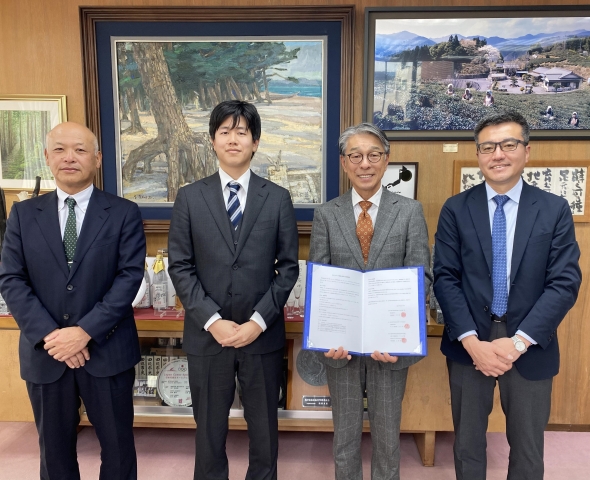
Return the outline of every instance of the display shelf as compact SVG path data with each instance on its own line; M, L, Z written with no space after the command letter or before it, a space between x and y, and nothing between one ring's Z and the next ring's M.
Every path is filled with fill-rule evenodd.
M435 431L452 431L448 392L448 382L444 360L439 349L440 339L436 338L442 334L443 326L429 320L427 330L429 337L428 342L429 356L410 369L402 410L402 432L413 433L424 465L434 465L434 453ZM135 410L134 426L139 427L164 428L196 428L190 407L181 408L164 406L158 400L158 405L136 405ZM181 338L184 324L182 315L177 317L176 312L161 316L154 313L152 309L135 310L136 322L141 344L145 344L160 338ZM329 432L333 431L331 411L300 410L278 410L279 429L283 431L308 431ZM294 359L292 346L295 341L300 341L303 327L300 317L295 321L285 322L287 342L291 352L288 375L292 376ZM239 430L247 429L242 410L232 409L229 419L229 428ZM18 326L11 316L0 316L0 329L9 330L18 330ZM86 415L81 413L81 425L91 425ZM369 421L365 419L363 431L370 431ZM430 392L428 396L423 395L426 388ZM291 387L287 386L287 396ZM495 423L491 417L491 426Z

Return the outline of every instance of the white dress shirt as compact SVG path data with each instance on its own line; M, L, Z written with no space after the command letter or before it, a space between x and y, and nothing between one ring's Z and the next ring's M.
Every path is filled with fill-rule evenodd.
M58 187L56 189L58 199L57 204L58 214L61 236L63 240L69 210L65 200L71 196L76 202L74 209L76 217L76 229L78 237L79 237L89 202L94 187L91 183L89 187L73 195L68 194Z
M248 187L251 175L251 170L249 169L240 177L238 179L234 179L220 168L219 167L220 184L224 199L224 205L227 206L230 194L229 183L236 181L240 186L237 195L242 213L245 211ZM259 325L264 333L267 328L266 323L260 314L255 310L250 318ZM214 322L222 317L217 311L207 322L203 328L207 331Z
M370 207L367 212L371 218L374 227L378 211L379 205L382 195L383 189L379 188L378 190L368 201L372 203ZM359 223L358 222L358 218L362 211L360 204L360 202L364 200L356 191L353 187L352 189L352 200L355 218L355 222Z
M523 181L521 177L516 185L510 190L503 195L509 196L509 200L505 203L503 208L506 220L506 253L507 291L510 292L510 284L511 264L516 224L519 202L522 191ZM486 189L490 228L492 232L494 214L497 207L494 197L499 194L492 189L486 181L485 185ZM515 333L530 341L533 345L537 343L529 336L520 330ZM468 335L477 335L476 331L472 330L458 337L459 342Z

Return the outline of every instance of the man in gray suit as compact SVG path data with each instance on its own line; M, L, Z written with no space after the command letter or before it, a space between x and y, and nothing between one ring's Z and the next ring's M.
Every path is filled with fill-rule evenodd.
M277 478L278 432L277 412L285 342L283 307L298 276L298 232L290 192L250 172L250 163L259 143L261 124L257 109L249 103L235 100L219 103L210 114L209 132L220 166L218 173L180 189L174 206L169 236L169 274L186 311L183 348L188 354L189 377L194 415L197 424L194 480L228 480L228 462L225 450L229 410L234 398L236 372L241 389L250 442L247 480L271 480Z
M367 122L345 129L339 140L340 162L353 187L350 191L316 209L312 229L309 260L317 263L330 264L363 271L387 268L422 265L425 270L426 292L430 284L428 234L421 203L395 194L382 187L382 178L387 168L390 148L389 142L379 129ZM351 356L344 346L326 352L322 357L327 367L327 378L332 401L334 428L334 454L337 480L362 480L361 441L363 418L363 394L366 390L373 448L371 480L399 480L399 436L402 401L409 367L423 357L397 357L377 351L369 356Z

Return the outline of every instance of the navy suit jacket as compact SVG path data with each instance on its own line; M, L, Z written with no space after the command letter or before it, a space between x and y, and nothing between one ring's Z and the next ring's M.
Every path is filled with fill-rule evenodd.
M239 239L234 243L218 173L181 188L175 201L169 235L169 274L185 309L183 349L189 354L202 356L215 355L223 348L204 327L214 313L219 312L222 318L240 324L249 321L254 311L259 312L268 327L256 340L242 348L244 352L252 354L270 353L284 347L285 341L283 308L298 276L298 234L294 210L289 191L252 173L248 188L246 204L240 227Z
M518 209L511 264L510 285L507 314L507 334L512 337L519 328L539 344L533 345L514 364L523 377L532 380L551 378L559 372L559 353L556 329L576 301L581 281L581 273L578 263L580 252L576 239L571 211L565 200L524 183ZM471 358L457 338L464 333L475 329L480 340L488 340L491 328L492 278L492 243L485 183L449 198L442 208L435 238L434 291L446 321L440 350L450 359L465 364L472 364Z
M84 367L91 375L100 377L111 376L133 367L140 359L137 333L131 305L143 278L145 255L145 239L140 212L136 204L94 188L86 213L76 248L72 269L68 269L59 224L57 208L57 192L53 192L15 204L8 219L0 266L0 290L21 331L19 347L21 375L24 380L40 384L51 383L59 379L67 367L65 363L54 360L43 348L43 338L57 328L80 326L92 337L88 345L90 359Z

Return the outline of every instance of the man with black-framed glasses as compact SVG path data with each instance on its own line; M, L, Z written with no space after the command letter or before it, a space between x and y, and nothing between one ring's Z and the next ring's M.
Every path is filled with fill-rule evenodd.
M499 385L501 404L506 417L506 429L510 450L508 480L538 480L543 478L544 431L550 416L552 380L559 370L559 353L556 329L576 300L581 280L581 273L578 263L580 252L576 239L571 211L566 200L526 184L521 177L530 152L528 123L519 113L508 112L485 118L475 128L477 159L486 182L447 200L442 209L435 238L434 290L446 321L440 349L447 359L450 382L452 412L455 432L454 454L457 480L482 480L486 478L486 433L489 415L492 410L495 385Z
M397 195L382 187L382 179L388 165L390 145L383 132L371 124L363 123L344 130L339 139L340 162L352 185L352 189L315 210L311 236L309 260L317 263L330 264L362 271L397 267L423 265L425 272L425 292L430 284L428 235L421 204L417 201ZM366 390L373 452L371 470L371 480L399 480L401 403L405 389L408 367L423 357L397 357L377 351L370 356L349 355L346 346L335 345L328 353L319 354L326 367L331 400L334 425L334 455L336 480L362 480L361 445L363 422L363 395Z

